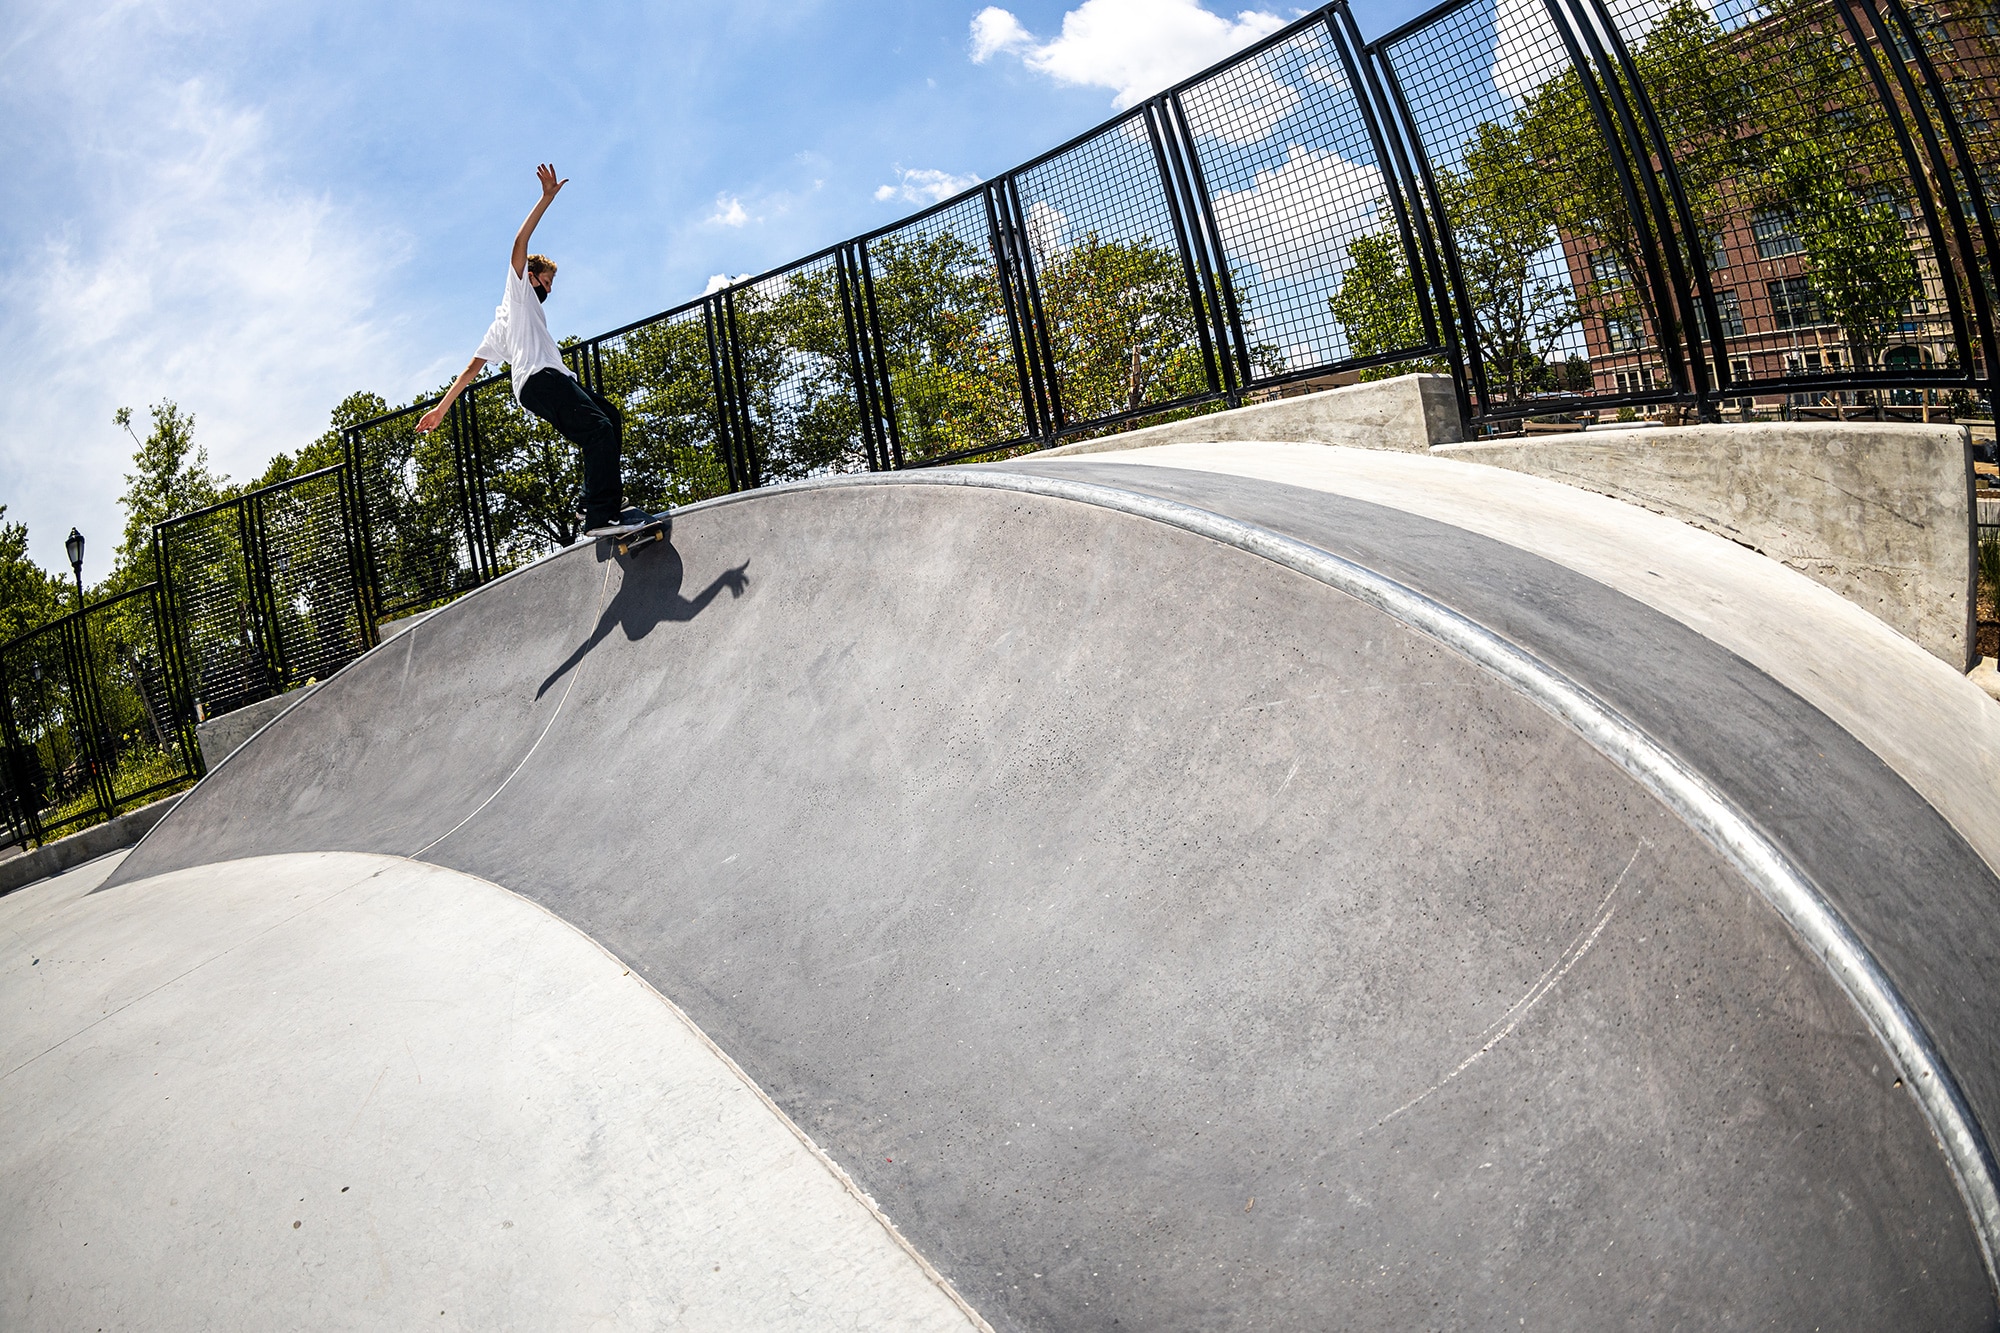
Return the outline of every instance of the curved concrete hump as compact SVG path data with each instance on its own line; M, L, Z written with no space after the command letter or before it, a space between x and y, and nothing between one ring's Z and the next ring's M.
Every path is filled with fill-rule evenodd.
M1519 549L1427 519L1269 483L1052 459L1040 465L779 489L685 510L666 544L625 559L578 547L486 587L357 662L216 769L118 870L116 893L252 855L341 852L417 859L514 889L587 934L665 995L971 1309L994 1328L1803 1326L1989 1328L1997 1316L1983 1245L2000 1061L1972 1012L2000 1003L2000 899L1991 870L1895 774L1811 707L1683 625Z

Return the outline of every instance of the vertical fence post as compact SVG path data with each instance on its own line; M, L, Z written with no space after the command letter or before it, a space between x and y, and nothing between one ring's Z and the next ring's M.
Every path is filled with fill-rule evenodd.
M1040 396L1045 441L1053 444L1059 437L1066 419L1060 367L1056 364L1040 293L1036 260L1016 177L1010 173L999 182L1005 204L1003 216L1010 243L1010 253L1020 280L1024 326L1031 364L1037 367L1036 379Z
M2000 239L1979 173L1980 163L1972 156L1959 119L1950 102L1946 86L1939 76L1903 0L1882 0L1886 10L1904 33L1919 74L1931 94L1931 105L1960 168L1956 175L1960 191L1970 202L1987 265L2000 263ZM1980 271L1979 253L1967 247L1964 251L1967 282L1972 288L1984 356L1986 391L1990 396L1996 378L2000 378L2000 337L1987 287L1987 276ZM1962 216L1961 203L1952 212Z
M378 623L384 595L364 469L363 447L360 428L351 428L342 432L344 462L347 468L346 479L352 490L353 518L353 536L358 552L356 579L364 601L368 640L371 645L379 641Z
M701 304L704 335L710 368L710 387L716 443L725 471L730 493L747 489L739 471L733 436L733 422L728 404L728 393L718 330L718 299L708 296Z
M191 702L173 662L175 655L169 644L175 636L169 620L171 613L167 587L164 576L154 584L149 594L155 654L161 665L161 687L175 739L187 772L197 778L205 775L206 769L193 719Z
M900 470L905 465L894 395L894 389L872 276L872 266L865 243L857 243L862 322L873 350L872 358L881 394L882 415L880 424L884 431L887 451L884 460L886 468Z
M1986 361L1988 378L1994 375L1995 331L1986 284L1980 274L1952 165L1939 142L1932 116L1927 116L1907 64L1900 58L1877 62L1871 49L1864 53L1890 119L1900 121L1893 98L1880 77L1880 64L1886 64L1892 72L1915 121L1942 192L1958 250L1966 260L1964 275L1973 307L1973 321ZM1909 160L1913 186L1926 204L1926 219L1932 228L1933 246L1952 313L1962 361L1969 380L1974 374L1971 340L1973 331L1963 327L1958 284L1954 279L1945 232L1937 226L1929 183L1905 131L1898 134ZM1902 24L1903 40L1922 69L1930 68L1919 33L1893 2L1889 11ZM1956 133L1956 118L1933 75L1926 80L1941 93L1934 101L1934 115L1959 145L1963 136ZM1872 0L1855 0L1880 39L1892 48L1898 43ZM1965 189L1977 198L1976 207L1984 209L1983 188L1977 177L1976 165L1961 151L1958 160L1965 166ZM1851 14L1843 2L1843 10L1853 28ZM1988 243L1992 240L1989 218Z
M1668 246L1670 262L1674 262L1678 298L1684 300L1686 282L1674 257L1684 253L1693 264L1694 296L1700 313L1707 332L1708 348L1702 349L1701 328L1685 330L1695 375L1698 415L1705 421L1720 420L1717 398L1730 382L1726 344L1709 269L1707 238L1694 216L1671 144L1658 117L1656 107L1619 28L1602 0L1579 0L1602 33L1610 58L1611 83L1629 90L1629 102L1636 107L1648 137L1634 142L1639 152L1658 156L1659 176L1666 181L1676 227L1668 229L1663 216L1661 224L1663 234L1681 233L1683 247ZM1656 209L1659 205L1657 184L1651 171L1646 174Z
M1203 300L1204 287L1192 255L1187 225L1182 212L1180 163L1170 165L1168 147L1163 143L1162 124L1167 114L1165 97L1155 97L1143 107L1143 118L1182 265L1191 310L1196 313L1195 324L1209 393L1224 392L1219 370L1217 350L1211 336L1211 321L1201 315L1207 303Z
M380 644L377 617L378 595L373 585L366 540L359 477L351 464L343 464L338 476L343 536L351 585L353 589L363 651Z
M1449 297L1446 307L1457 312L1458 333L1466 362L1454 365L1467 418L1491 411L1492 397L1475 310L1469 296L1455 234L1433 166L1433 157L1411 110L1398 72L1386 46L1379 48L1378 60L1400 125L1404 128L1418 171L1440 249Z
M883 450L879 447L869 362L864 346L864 336L857 326L857 304L848 246L842 246L834 253L837 297L840 306L847 349L849 373L855 397L858 422L868 468L872 472L883 471Z
M1366 85L1364 104L1371 101L1379 110L1378 126L1397 177L1393 187L1404 198L1422 257L1421 268L1413 256L1410 271L1425 324L1426 340L1444 347L1462 429L1470 434L1473 416L1473 403L1458 319L1454 312L1455 287L1440 253L1440 230L1444 225L1429 167L1420 150L1412 153L1416 132L1398 89L1393 99L1383 77L1393 78L1385 53L1364 44L1350 11L1344 3L1337 9ZM1412 162L1413 156L1424 167L1421 179Z
M64 618L58 630L70 695L70 711L76 730L81 732L79 749L90 779L93 798L102 817L109 820L115 807L115 799L112 795L102 720L93 689L93 674L90 669L86 612L81 609Z
M1686 357L1686 369L1673 377L1680 389L1692 386L1698 417L1714 413L1714 394L1708 393L1708 361L1688 320L1696 310L1682 261L1683 248L1673 240L1679 232L1660 193L1660 176L1681 177L1672 153L1660 145L1660 169L1652 170L1653 145L1632 121L1632 99L1642 95L1637 71L1613 62L1600 34L1600 24L1609 29L1613 22L1598 0L1573 0L1569 18L1616 118L1629 161L1635 164L1646 195L1646 215L1666 267L1668 290L1655 289L1660 328L1654 328L1654 337L1676 366ZM1687 234L1686 240L1700 267L1700 234Z
M1612 107L1607 105L1605 85L1616 84L1611 72L1593 64L1577 34L1589 26L1581 15L1565 9L1565 0L1546 0L1546 11L1576 75L1618 180L1621 198L1638 240L1645 281L1654 296L1655 317L1654 340L1666 358L1668 375L1676 393L1687 393L1689 385L1678 312L1673 311L1674 289L1662 271L1658 218L1644 206L1630 153L1644 148L1641 141L1621 135L1621 124L1630 127L1629 112L1615 119ZM1605 76L1601 84L1597 74L1601 69Z
M1232 408L1241 404L1241 389L1255 377L1242 327L1239 304L1235 291L1227 250L1222 237L1211 191L1207 185L1197 144L1179 100L1176 96L1170 102L1192 190L1207 238L1221 297L1221 314L1227 321L1217 327L1227 332L1226 345L1233 348L1238 384L1230 390L1228 402Z
M1032 341L1033 336L1025 312L1025 290L1017 280L1017 264L1013 256L1014 240L1009 222L1003 221L1005 201L996 197L999 187L990 184L982 188L981 195L988 224L990 251L1010 334L1023 413L1024 432L1029 438L1048 439L1052 430L1045 416Z
M1190 137L1178 95L1170 92L1159 99L1160 128L1169 148L1167 158L1173 169L1168 205L1185 216L1186 240L1198 270L1199 287L1196 299L1201 314L1197 322L1205 349L1212 340L1215 360L1211 382L1212 389L1223 393L1232 406L1240 399L1241 384L1231 340L1231 326L1219 293L1217 275L1227 263L1226 257L1212 250L1208 239L1213 229L1204 196L1198 197L1189 165L1191 158Z
M1434 346L1441 344L1440 324L1431 287L1427 236L1421 248L1417 234L1422 223L1420 205L1413 188L1407 192L1399 143L1393 158L1383 124L1390 114L1368 61L1347 0L1338 0L1325 11L1325 23L1357 105L1376 162L1404 252L1404 259L1418 304L1426 342Z
M239 557L243 565L244 582L242 599L242 632L245 636L246 657L254 662L262 678L262 688L270 692L277 692L272 675L270 652L264 638L258 595L258 583L255 572L254 537L249 524L245 505L239 500L229 506L236 520Z
M1855 47L1855 57L1868 74L1905 161L1932 243L1933 254L1939 265L1956 347L1965 364L1970 367L1970 339L1956 281L1951 280L1953 269L1945 249L1944 234L1924 169L1906 124L1896 108L1891 85L1862 26L1848 0L1832 0Z

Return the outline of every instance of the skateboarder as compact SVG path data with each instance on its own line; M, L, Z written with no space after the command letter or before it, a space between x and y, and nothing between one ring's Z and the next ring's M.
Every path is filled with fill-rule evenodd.
M557 266L544 255L528 253L528 245L539 221L567 179L558 179L552 164L538 165L541 196L515 237L502 301L479 349L439 403L418 421L418 432L435 430L458 397L490 361L508 364L515 396L522 407L547 422L582 451L584 487L581 516L586 535L599 535L621 524L621 486L620 467L622 415L610 401L584 387L563 362L558 345L549 332L541 306L551 292Z

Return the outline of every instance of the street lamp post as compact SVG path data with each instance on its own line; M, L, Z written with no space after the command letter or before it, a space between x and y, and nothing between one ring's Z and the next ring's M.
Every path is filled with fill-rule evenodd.
M85 544L85 537L74 527L65 542L65 549L75 577L79 610L82 610L84 597L81 573Z

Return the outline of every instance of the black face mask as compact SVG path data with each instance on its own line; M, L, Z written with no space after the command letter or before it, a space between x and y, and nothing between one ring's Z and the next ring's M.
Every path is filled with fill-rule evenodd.
M541 286L531 283L531 287L534 291L537 297L538 303L545 302L549 294L547 289Z

